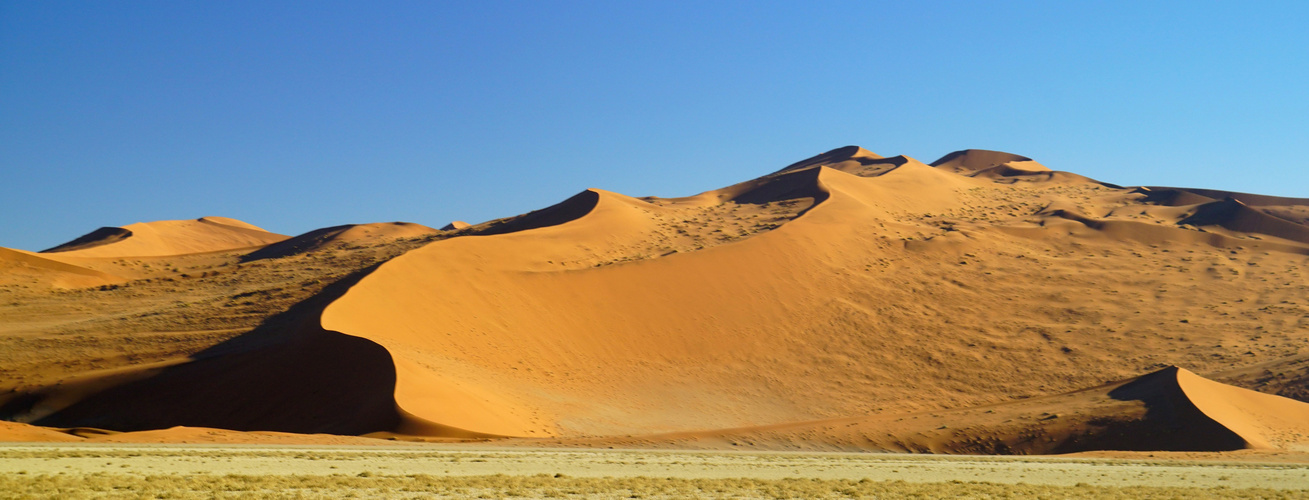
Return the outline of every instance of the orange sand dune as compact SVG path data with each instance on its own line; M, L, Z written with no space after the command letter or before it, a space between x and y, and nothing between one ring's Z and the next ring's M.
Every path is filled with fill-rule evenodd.
M967 174L984 171L1001 166L1006 166L1010 169L1031 172L1049 171L1050 169L1034 161L1030 158L1009 153L988 150L971 149L952 152L931 163L931 166L960 174Z
M0 421L0 442L67 442L90 443L156 443L179 444L236 444L349 446L396 445L396 441L385 441L373 438L327 434L302 434L271 432L247 432L210 428L181 426L148 431L120 432L89 428L59 429L12 422Z
M65 244L43 251L43 253L56 254L60 257L92 257L105 258L165 256L207 252L263 246L285 240L286 236L268 232L255 226L233 219L218 217L205 217L193 220L174 220L132 224L118 228L102 228Z
M1180 370L1177 376L1179 386L1190 402L1205 415L1244 441L1244 448L1288 448L1309 449L1309 404L1294 400L1222 384L1200 377L1186 370Z
M47 442L82 441L80 437L59 430L27 424L0 420L0 442Z
M780 173L806 169L819 166L825 166L835 168L855 168L860 165L865 165L876 163L884 157L857 146L845 146L792 164L774 173Z
M651 215L662 207L594 189L560 206L572 207L564 223L496 236L452 239L421 248L384 264L324 311L323 324L327 329L368 338L389 350L397 363L396 403L415 417L485 433L521 436L621 432L712 425L725 427L847 413L867 406L867 386L825 387L828 397L814 402L812 391L836 378L879 379L880 367L828 363L885 342L879 302L857 286L864 278L847 270L864 268L869 250L898 251L906 226L868 221L893 220L898 212L937 212L963 207L966 191L986 184L911 161L875 177L863 178L822 166L783 172L783 176L807 176L811 185L799 195L826 194L826 200L780 228L740 242L692 253L597 267L596 258L653 230ZM970 237L946 235L946 240L965 241ZM799 184L778 193L796 194Z
M330 248L337 248L347 245L379 245L398 238L415 238L436 233L437 230L418 224L403 222L352 224L331 227L314 230L267 246L247 255L245 260L281 257Z
M1231 198L1250 206L1264 207L1269 206L1309 206L1309 198L1300 198L1280 197L1211 189L1156 187L1149 187L1154 190L1169 190L1182 191L1216 200Z
M1301 243L1309 243L1309 226L1297 223L1253 209L1240 201L1232 198L1221 200L1195 206L1193 214L1183 219L1178 223L1203 227L1210 226L1218 226L1231 231L1261 234Z
M1004 152L983 150L963 150L950 153L930 164L931 166L962 175L1003 183L1028 182L1064 183L1072 184L1085 183L1094 183L1112 187L1118 187L1076 174L1053 170L1029 158Z
M461 221L452 221L446 225L441 228L441 230L446 231L451 231L463 229L472 226L469 223Z
M255 431L486 438L509 436L595 443L621 435L647 436L624 443L766 442L769 447L1040 453L1110 448L1209 449L1300 446L1299 408L1173 370L1105 386L1101 385L1180 362L1245 386L1289 390L1298 374L1257 379L1239 368L1289 366L1303 354L1306 243L1294 204L1276 206L1283 213L1180 190L1125 188L1046 168L1025 157L980 149L953 153L929 165L905 156L883 157L852 145L825 153L753 180L683 198L634 198L594 188L532 213L435 234L419 226L420 240L353 235L354 227L330 228L256 251L296 258L196 261L125 289L44 296L22 288L0 288L18 304L39 299L52 305L22 308L26 338L5 345L56 347L48 372L0 399L0 416L55 427L144 431L180 426ZM99 356L92 371L66 361L105 348L101 325L185 324L186 311L252 311L263 301L289 297L301 302L251 329L159 361ZM197 296L103 321L45 326L40 311L80 311L68 301L121 300L190 292ZM108 230L51 256L107 251L145 240L129 225L130 236ZM318 291L310 273L364 251L349 275ZM194 291L197 284L227 290L212 297ZM336 242L332 252L305 252Z
M1054 234L1086 238L1091 237L1120 241L1130 241L1154 245L1184 243L1198 243L1220 248L1245 248L1304 254L1309 253L1309 248L1292 241L1280 239L1264 239L1254 240L1239 238L1237 234L1219 227L1204 231L1189 230L1175 225L1154 224L1130 220L1112 219L1097 219L1066 209L1052 209L1037 213L1043 217L1035 227L1003 227L998 229L1010 234L1040 239L1047 238ZM1242 225L1252 233L1259 233L1254 225ZM1183 216L1178 223L1188 223Z
M604 447L673 447L677 448L919 452L985 454L1035 454L1068 453L1095 450L1160 451L1228 451L1240 449L1309 449L1309 403L1237 388L1204 379L1185 369L1170 367L1152 374L1071 393L970 408L908 414L868 416L745 428L640 436L551 440L545 442L554 445Z
M1210 189L1153 187L1144 189L1151 189L1165 193L1185 193L1187 200L1179 204L1194 204L1206 201L1217 201L1229 198L1263 213L1301 225L1309 225L1309 198L1297 198L1279 197Z
M48 258L41 254L5 248L0 248L0 282L9 284L32 283L63 288L74 288L96 286L126 282L125 278L65 262Z
M321 330L316 319L323 304L333 299L356 278L348 278L245 335L218 344L184 359L52 385L31 391L0 406L0 412L12 419L57 428L87 427L120 431L141 431L179 426L223 428L244 431L292 431L302 433L360 434L397 429L401 419L391 397L395 374L388 353L370 341ZM94 391L81 390L87 386L96 386Z

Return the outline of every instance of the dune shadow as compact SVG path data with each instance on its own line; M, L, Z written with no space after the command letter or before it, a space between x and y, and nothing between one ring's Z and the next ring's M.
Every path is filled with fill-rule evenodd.
M1248 448L1246 441L1236 433L1203 413L1190 399L1178 383L1178 367L1171 367L1142 376L1110 391L1108 397L1120 401L1139 401L1145 405L1146 413L1142 418L1102 418L1091 423L1102 426L1102 430L1065 441L1054 449L1052 453L1068 453L1097 450L1150 451L1230 451Z
M264 259L281 258L311 251L354 225L347 224L318 229L275 243L266 246L242 256L239 260L243 263Z
M598 206L600 198L600 194L592 190L586 190L561 202L546 208L511 218L493 222L488 227L469 233L473 235L484 236L504 234L523 231L545 227L556 226L582 218Z
M369 340L322 329L319 322L322 310L377 266L355 273L325 288L321 293L269 319L250 332L195 354L190 362L164 368L149 376L108 388L31 423L51 427L90 427L120 431L136 431L183 426L210 427L246 431L277 431L301 433L359 434L396 429L402 419L393 397L397 374L389 351ZM40 403L29 397L11 401L0 415L11 415L27 406Z

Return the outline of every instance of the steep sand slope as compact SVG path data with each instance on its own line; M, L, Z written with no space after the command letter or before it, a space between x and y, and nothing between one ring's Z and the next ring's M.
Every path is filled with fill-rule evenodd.
M61 257L89 257L108 258L165 256L218 251L262 246L285 240L287 236L271 233L252 225L233 219L218 217L205 217L193 220L173 220L131 224L120 228L103 228L65 244L43 251Z
M1186 370L1180 370L1177 377L1178 384L1190 402L1208 417L1237 435L1251 448L1284 448L1309 449L1309 403L1302 402L1218 383L1198 376Z
M524 441L524 444L626 448L630 447L855 451L881 451L983 454L1043 454L1103 450L1159 451L1227 451L1249 448L1309 449L1309 403L1258 393L1207 380L1181 368L1170 367L1151 374L1080 391L978 407L908 414L876 415L745 428L638 436ZM1264 436L1277 436L1271 442Z
M648 235L661 206L594 189L537 215L542 220L500 235L449 240L413 251L384 265L324 311L325 328L370 339L391 351L397 366L396 403L415 417L470 430L516 436L606 434L749 425L864 413L881 405L910 410L914 392L895 385L917 387L920 401L984 402L991 388L973 392L973 398L949 393L964 390L962 380L1011 386L1024 384L1007 374L987 381L985 373L1009 369L1007 360L968 357L958 371L932 367L933 349L967 340L967 329L900 317L896 308L914 315L944 315L945 323L986 324L986 312L950 304L949 294L884 301L900 283L880 282L867 270L887 258L923 266L977 249L991 251L1014 233L1039 241L1078 236L1117 240L1212 244L1213 235L1133 221L1091 219L1066 210L1047 210L1027 235L1021 223L996 235L981 219L936 226L933 214L958 214L1012 188L904 159L894 160L843 147L758 180L682 200L703 203L809 197L817 203L797 219L749 239L688 254L675 254L611 264L603 258ZM1081 178L1076 189L1127 201L1131 193ZM1042 359L1018 371L1066 370L1057 359ZM1107 342L1078 339L1093 357L1112 360L1114 353L1095 351ZM868 165L889 164L864 177L845 173L829 163L864 172Z
M880 366L860 366L851 359L878 345L883 334L867 322L876 297L851 298L851 285L868 278L852 272L865 266L866 249L903 245L887 239L901 230L875 221L892 219L891 211L939 211L962 206L961 192L979 183L913 162L874 178L862 178L824 167L814 167L813 188L831 197L792 222L749 239L689 254L597 267L588 260L653 230L649 215L660 207L593 189L594 209L569 223L497 236L453 239L416 250L383 265L326 309L322 324L328 329L365 337L386 347L397 361L397 404L418 417L466 429L509 435L600 433L737 425L805 419L868 408L867 386L885 378Z

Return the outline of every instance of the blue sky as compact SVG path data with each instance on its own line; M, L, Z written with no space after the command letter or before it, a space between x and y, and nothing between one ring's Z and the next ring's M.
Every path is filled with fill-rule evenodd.
M884 155L906 154L926 161L963 148L998 149L1031 156L1049 166L1120 184L1165 184L1309 197L1309 29L1309 2L714 2L37 2L0 0L0 246L39 251L100 227L211 215L233 217L288 235L337 224L404 220L438 227L451 220L482 221L544 207L591 186L638 196L683 196L745 180L832 148L854 143Z

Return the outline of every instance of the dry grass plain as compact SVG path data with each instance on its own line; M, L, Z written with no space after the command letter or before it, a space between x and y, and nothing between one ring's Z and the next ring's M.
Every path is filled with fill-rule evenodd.
M895 454L710 452L634 450L565 450L478 448L419 445L372 447L137 445L42 445L10 445L0 449L0 498L417 498L444 497L467 498L942 498L1309 498L1309 464L1248 461L1219 462L1152 458L941 456Z

